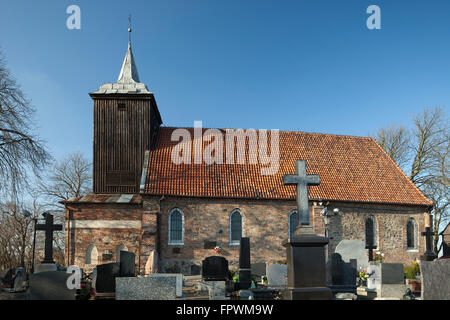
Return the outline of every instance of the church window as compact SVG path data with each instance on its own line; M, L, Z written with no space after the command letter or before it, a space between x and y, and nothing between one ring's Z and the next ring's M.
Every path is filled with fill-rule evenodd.
M377 230L376 221L374 217L373 216L369 216L366 220L365 222L365 226L366 246L371 247L377 246Z
M236 209L231 213L230 218L230 245L240 245L240 241L243 236L243 217L240 211Z
M407 248L408 250L412 250L417 249L417 225L414 219L410 218L407 222L406 228L407 242Z
M92 244L88 246L86 254L86 265L97 265L98 263L98 251L95 245Z
M169 229L169 245L183 245L184 243L184 216L181 210L179 209L174 209L170 212L169 217L169 223L168 221Z
M298 225L299 219L297 211L292 211L289 216L289 222L288 220L289 230L289 238L292 238L293 234Z

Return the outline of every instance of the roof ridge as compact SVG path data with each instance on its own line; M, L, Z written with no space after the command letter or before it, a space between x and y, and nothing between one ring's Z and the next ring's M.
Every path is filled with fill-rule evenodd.
M372 138L367 136L357 136L353 135L337 134L324 133L316 132L300 131L282 130L278 130L280 131L278 132L289 133L301 133L305 134L322 135L331 136L342 137L346 137L364 139L370 140L374 138ZM202 127L202 129L209 130L207 129L228 130L247 130L251 129L258 130L277 130L279 129L266 129L244 128L220 128L206 127ZM176 129L195 129L195 127L181 126L161 126L161 128Z

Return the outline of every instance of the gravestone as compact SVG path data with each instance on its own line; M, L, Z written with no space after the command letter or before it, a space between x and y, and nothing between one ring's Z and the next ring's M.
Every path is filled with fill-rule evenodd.
M266 274L268 282L268 285L272 287L285 287L287 286L287 282L288 270L287 265L274 263L275 264L267 264L266 269Z
M225 300L226 298L226 281L198 281L197 284L197 291L201 294L203 294L207 293L209 297L210 300Z
M212 256L205 258L202 262L202 279L206 281L225 281L227 278L229 270L228 267L228 261L224 257L218 256Z
M260 263L255 263L251 264L251 275L256 277L259 278L266 275L266 263L262 262L258 262Z
M181 274L175 274L161 273L159 274L151 274L146 277L150 277L154 278L159 277L175 277L176 279L176 296L178 297L182 297L183 279L183 275Z
M291 239L284 240L282 244L286 249L288 272L288 287L283 294L284 299L289 300L328 300L332 298L332 292L326 285L326 270L325 247L328 243L328 238L316 235L313 228L310 224L310 218L308 192L308 186L316 186L320 184L320 177L317 175L308 175L306 169L306 161L300 160L296 162L296 175L285 175L283 179L284 185L295 185L297 193L297 209L300 219L299 224L295 230Z
M135 275L135 254L127 251L120 251L120 277L134 277Z
M168 277L118 277L115 284L116 290L116 300L176 300L176 277L174 276Z
M438 259L440 260L428 261L419 261L420 266L422 283L421 284L421 298L424 300L450 300L450 259Z
M397 263L389 263L371 262L371 263L368 269L369 275L368 284L368 288L375 290L378 298L387 298L402 299L408 288L408 285L405 284L404 268L403 264Z
M450 222L441 233L440 232L442 243L442 257L440 258L450 258Z
M367 269L369 264L365 243L361 240L342 240L336 247L335 252L340 254L343 261L349 263L351 259L357 259L357 269L358 273L363 268Z
M375 290L379 290L381 287L381 278L380 263L373 261L371 262L370 262L367 270L369 275L369 277L367 280L367 288L370 289Z
M22 267L20 267L16 269L14 281L14 288L13 286L14 292L21 292L26 290L26 286L27 274L26 269Z
M104 264L96 266L97 272L95 287L97 293L114 293L116 288L115 287L116 282L115 278L120 277L120 263L107 263L109 264Z
M356 293L357 266L357 261L354 259L350 259L350 262L343 261L341 255L338 253L333 253L331 257L331 277L332 283L330 287L334 294L339 293Z
M251 274L250 251L250 239L247 237L242 237L240 241L240 245L239 268L239 288L243 290L248 290L251 285Z
M30 275L29 284L29 290L28 292L30 300L75 300L76 289L68 289L67 281L71 274L65 272L59 271L51 271L47 272L34 273Z

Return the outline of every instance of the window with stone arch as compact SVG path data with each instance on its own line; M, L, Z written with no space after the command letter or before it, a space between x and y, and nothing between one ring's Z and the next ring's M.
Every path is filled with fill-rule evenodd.
M118 247L117 245L116 252L116 262L120 262L120 251L128 251L128 249L125 245L121 243Z
M88 246L86 254L86 265L97 265L98 263L98 251L95 245L92 244Z
M170 212L168 220L168 231L169 229L168 238L168 244L171 245L184 245L184 215L183 213L180 209L176 208Z
M288 225L289 229L289 235L288 233L289 238L292 238L293 235L296 228L297 228L299 220L298 212L294 210L289 215Z
M240 245L240 241L243 236L244 238L243 230L243 226L244 222L242 213L237 209L234 209L230 215L229 223L230 237L230 245Z
M366 246L370 247L377 246L377 226L376 219L372 216L370 216L366 219L365 224L365 235L366 239L365 240Z
M411 218L407 220L406 228L407 248L407 250L416 250L418 246L417 245L417 225L416 221L412 218Z

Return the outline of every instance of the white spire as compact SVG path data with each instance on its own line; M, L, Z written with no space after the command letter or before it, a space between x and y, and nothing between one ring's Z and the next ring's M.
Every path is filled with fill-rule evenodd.
M117 83L129 84L132 83L138 83L140 82L138 73L134 59L131 47L131 43L129 42L128 44L128 48L119 76Z
M128 49L123 62L119 77L116 83L107 83L101 86L97 92L94 93L98 94L150 94L146 85L140 82L138 73L132 51L131 46L131 41L128 44Z

